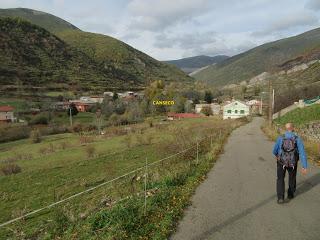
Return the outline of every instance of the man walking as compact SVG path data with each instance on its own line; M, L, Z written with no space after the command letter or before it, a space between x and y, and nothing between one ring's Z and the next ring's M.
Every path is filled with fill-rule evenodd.
M285 184L284 179L287 170L289 176L287 197L290 199L294 198L294 194L296 189L296 182L297 166L298 160L301 160L302 168L301 173L306 175L307 171L307 159L302 139L294 133L294 127L292 123L287 123L285 126L286 130L285 135L278 137L278 138L274 146L273 153L276 158L277 162L277 185L276 183L278 202L279 204L284 203Z

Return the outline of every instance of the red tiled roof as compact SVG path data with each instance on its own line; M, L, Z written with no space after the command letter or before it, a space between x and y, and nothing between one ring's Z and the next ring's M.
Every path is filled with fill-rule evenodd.
M14 110L14 108L10 106L0 106L0 112L10 112Z
M192 113L168 113L167 115L168 117L181 118L196 118L201 117L201 115Z

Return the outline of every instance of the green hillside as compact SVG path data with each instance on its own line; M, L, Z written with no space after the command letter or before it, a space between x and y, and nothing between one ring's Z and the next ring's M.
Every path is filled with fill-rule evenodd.
M16 8L12 9L0 9L0 16L5 17L20 17L46 29L51 32L56 32L65 30L76 29L80 30L79 29L73 25L66 21L50 14L35 10L23 8Z
M101 70L97 63L82 52L70 46L49 32L42 28L20 19L6 18L0 18L0 57L1 61L0 68L0 81L2 88L6 85L20 85L32 87L60 88L65 88L71 85L83 88L93 88L96 86L102 86L106 87L111 84L114 86L119 86L123 85L124 81L115 81L109 77L107 71Z
M132 76L130 80L143 83L154 80L175 81L183 81L187 80L191 81L191 78L187 77L185 73L173 66L156 60L124 43L114 38L100 34L70 30L68 31L64 31L57 33L59 37L71 45L80 49L101 64L105 69L113 68L124 71Z
M194 75L196 79L216 85L224 85L234 83L238 83L245 80L248 80L262 72L275 70L277 66L289 60L304 54L304 53L320 47L320 27L311 31L292 37L265 44L252 49L244 53L235 56L215 65L201 71Z
M127 85L142 86L151 81L157 80L170 81L192 81L192 79L179 69L174 66L158 61L128 45L114 38L105 35L86 32L84 32L78 29L71 24L53 15L28 9L15 8L17 9L4 9L0 10L0 16L11 16L23 18L50 31L67 43L83 52L97 62L100 68L112 72L112 78L116 83L119 78L124 80Z

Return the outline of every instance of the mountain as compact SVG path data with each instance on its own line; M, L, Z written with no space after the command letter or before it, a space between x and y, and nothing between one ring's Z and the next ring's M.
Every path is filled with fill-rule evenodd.
M124 87L135 86L145 86L149 81L162 80L166 82L179 81L191 82L193 80L179 69L174 66L158 61L123 42L109 36L94 33L86 32L80 30L71 24L53 15L29 9L21 8L16 8L14 9L0 9L0 16L5 16L18 17L29 21L44 28L58 37L71 46L81 51L98 64L100 68L107 71L116 72L113 80L116 84L122 77L126 82Z
M198 56L190 57L176 60L172 60L164 61L168 63L176 66L182 70L187 73L190 73L195 71L201 68L224 61L225 60L230 57L224 55L220 55L212 57L203 55Z
M2 87L8 85L22 85L30 88L37 87L42 87L58 89L68 88L69 84L75 87L86 88L91 89L98 86L106 86L111 85L115 87L120 87L124 84L126 79L119 79L115 82L112 73L103 69L93 60L84 53L75 48L70 46L60 39L46 30L40 27L22 19L6 18L0 18L0 57L1 61L0 68L0 82Z
M299 35L264 44L248 51L227 59L224 61L209 67L193 75L194 78L215 85L224 85L242 82L243 80L247 81L256 76L264 72L271 72L276 70L278 65L282 64L285 62L300 56L314 49L320 48L320 28L318 28Z

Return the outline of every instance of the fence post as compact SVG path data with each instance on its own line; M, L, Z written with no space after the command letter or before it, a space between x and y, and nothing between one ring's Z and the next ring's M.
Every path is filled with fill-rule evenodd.
M145 167L145 173L144 186L144 190L145 194L144 199L144 216L146 216L146 209L147 193L147 170L148 160L146 156Z
M197 153L196 158L196 162L198 165L199 161L199 143L197 140L197 151L196 155Z
M212 149L213 146L212 141L212 134L210 137L210 148Z

